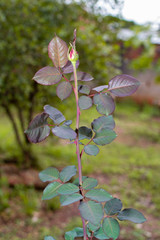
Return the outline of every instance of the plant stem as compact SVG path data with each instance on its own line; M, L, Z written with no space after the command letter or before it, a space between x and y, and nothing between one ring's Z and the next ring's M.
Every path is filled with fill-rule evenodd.
M76 67L76 63L73 63L72 61L74 73L74 78L75 86L74 90L76 101L77 114L76 119L76 131L77 135L76 139L75 143L76 141L76 151L78 163L79 182L79 187L83 186L82 185L82 170L81 159L79 145L79 127L80 115L80 111L78 103L78 89L77 76ZM85 221L81 216L83 226L84 240L85 240L89 239L87 237L86 230Z
M75 92L76 104L77 111L76 124L76 130L77 134L76 141L76 151L78 163L79 179L79 184L81 187L82 183L82 168L80 155L79 144L79 125L80 115L80 111L78 103L78 86L77 79L76 66L77 65L73 64L74 74L75 87L75 91L73 92Z

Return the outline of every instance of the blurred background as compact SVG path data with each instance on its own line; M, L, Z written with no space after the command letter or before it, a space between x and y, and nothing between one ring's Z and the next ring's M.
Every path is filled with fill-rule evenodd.
M0 7L0 240L18 240L22 239L29 240L42 240L45 235L52 235L57 239L62 240L64 232L82 224L77 214L76 205L60 208L58 198L42 202L41 197L45 186L38 178L38 172L49 166L54 166L61 170L64 166L76 164L75 147L53 136L39 144L30 144L24 135L24 131L33 117L43 110L43 104L49 104L61 110L68 119L75 119L74 95L62 102L56 96L56 86L41 86L35 83L32 79L36 71L47 65L52 66L47 50L48 44L55 34L68 43L73 39L73 30L77 28L77 48L80 58L80 70L89 73L94 77L93 86L104 85L117 74L125 73L135 76L141 83L139 89L133 96L123 99L116 98L116 110L114 115L118 137L112 144L101 148L97 157L83 156L83 174L97 178L101 187L103 187L114 196L121 199L124 207L133 207L142 211L148 221L142 225L138 224L121 223L121 231L120 240L150 240L160 240L160 119L160 26L159 1L103 0L78 1L64 0L0 0ZM93 119L99 116L94 106L90 109L82 111L81 124L88 126Z

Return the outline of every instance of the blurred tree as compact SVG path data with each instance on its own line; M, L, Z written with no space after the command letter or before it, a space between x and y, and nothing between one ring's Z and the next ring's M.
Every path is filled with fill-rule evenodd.
M35 82L31 80L37 70L49 64L52 64L47 55L47 45L55 33L69 43L69 41L75 27L78 31L78 50L80 54L80 60L83 59L83 65L80 65L84 71L91 72L96 79L105 83L109 76L117 74L112 63L119 64L119 59L118 55L119 47L116 41L116 35L117 31L121 26L122 21L115 17L110 16L106 17L98 13L98 14L87 12L84 1L76 2L72 1L68 3L63 0L2 0L0 2L0 48L1 54L0 63L1 67L0 78L0 105L5 111L12 124L15 133L16 139L22 153L25 165L34 165L35 161L34 155L31 152L30 144L23 133L26 127L32 118L35 111L39 104L47 103L49 97L52 101L55 94L51 86L50 88L38 86ZM115 0L111 2L117 4L122 1ZM96 8L97 1L92 6ZM20 121L17 126L17 119Z

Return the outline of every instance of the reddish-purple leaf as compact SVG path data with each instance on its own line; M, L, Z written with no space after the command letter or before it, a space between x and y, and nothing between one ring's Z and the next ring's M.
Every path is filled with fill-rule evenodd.
M37 72L36 73L33 78L36 82L42 85L53 85L57 83L61 80L62 76L61 74L58 70L58 69L54 67L47 66L41 69Z
M70 83L66 81L67 82L63 82L58 85L56 90L57 94L58 97L62 100L66 99L70 95L72 91L72 87Z
M123 97L128 96L132 94L136 91L140 84L140 82L138 80L131 76L123 74L124 75L120 75L116 76L109 81L109 86L108 90L116 96L121 97Z
M94 104L97 105L97 108L96 108L99 113L102 114L108 115L112 113L115 109L115 106L113 98L109 95L105 93L101 93L99 94L95 94L93 100Z
M93 78L90 74L83 72L77 72L77 80L80 81L89 81L93 80ZM70 81L74 81L74 76L73 73L70 79Z
M68 61L66 65L62 68L63 73L66 74L74 72L73 71L73 66L71 62L72 61ZM77 60L76 64L76 68L78 68L79 64L79 60Z
M103 86L99 86L92 89L93 90L98 92L102 92L101 91L108 88L108 85L101 85Z
M45 113L42 113L38 115L30 122L28 129L25 132L30 142L35 143L41 142L42 141L49 136L50 130L49 125L48 127L47 119L49 116L49 115Z
M68 49L67 44L61 39L59 37L55 36L50 42L48 46L48 52L49 56L53 62L56 68L60 67L61 68L65 66L68 60L68 55L67 57Z

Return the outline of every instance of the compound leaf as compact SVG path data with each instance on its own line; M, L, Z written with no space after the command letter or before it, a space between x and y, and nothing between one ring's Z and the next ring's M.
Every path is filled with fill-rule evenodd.
M103 209L101 204L99 203L97 203L93 201L89 201L87 202L81 202L79 206L80 213L82 217L86 220L87 220L91 223L95 225L100 224L101 221L103 217Z
M84 198L83 197L82 195L78 193L73 193L75 194L67 195L61 195L60 198L61 206L65 206L71 204L80 200Z
M123 97L128 96L132 94L136 91L140 84L140 82L138 80L131 76L124 74L120 75L118 75L110 80L109 82L109 86L108 90L116 96L121 97Z
M96 108L99 113L102 114L108 115L112 113L115 109L115 104L113 98L109 95L105 93L101 93L99 94L95 94L93 98L93 101L96 106L97 106Z
M82 184L82 188L86 190L89 190L97 186L98 184L98 183L97 179L91 178L88 178L84 179L84 180Z
M80 109L85 110L85 109L89 109L92 105L92 99L89 97L85 96L81 96L79 99L79 101L78 101Z
M34 143L38 143L42 141L49 136L50 133L50 129L48 125L47 120L48 119L49 115L43 112L35 117L30 123L28 128L25 132L30 142Z
M112 195L111 195L106 191L103 189L93 189L89 191L85 194L85 197L90 198L92 200L99 201L97 202L101 202L110 201L108 200L112 199Z
M59 172L56 168L50 167L48 167L48 168L44 170L39 173L39 177L42 182L51 181L55 180L59 178Z
M117 218L122 221L124 220L128 220L135 223L142 223L146 221L146 219L142 213L135 209L131 208L127 208L122 211L118 213Z
M110 116L102 116L94 120L91 125L92 125L92 128L95 132L99 132L103 129L110 129L110 130L114 129L115 125L115 123L113 118L110 114Z
M92 138L92 130L91 129L84 126L83 126L79 128L79 140L88 139Z
M52 119L55 124L59 124L64 121L65 121L65 118L61 112L57 109L49 105L45 105L44 108L45 113L47 113L51 119Z
M50 42L48 46L48 52L49 56L53 62L56 68L61 68L65 66L68 61L68 55L67 57L68 49L67 44L61 39L59 37L55 36Z
M61 83L57 86L56 92L58 97L62 100L63 100L70 96L70 95L72 91L72 87L70 83L66 81Z
M67 126L54 126L56 127L52 128L52 133L58 137L62 138L63 139L71 139L71 140L76 138L76 132L71 128Z
M61 80L62 76L62 75L57 68L48 66L47 66L43 68L36 72L36 73L33 78L36 82L42 85L53 85L57 83Z
M43 193L42 200L46 200L51 199L57 196L58 195L57 191L62 184L61 184L58 182L55 182L48 184L46 188L44 189Z
M72 166L68 166L63 169L60 173L60 178L62 182L66 182L70 180L72 177L72 176L76 175L77 170L75 166L74 165Z
M94 139L93 137L93 142L97 144L98 145L103 145L101 146L111 143L117 136L116 134L113 130L105 129L100 130L102 131L96 132Z
M103 231L108 237L114 239L114 240L118 238L120 231L120 229L119 224L117 220L112 218L105 218L102 225Z
M57 193L61 195L65 195L72 194L79 191L79 187L74 184L70 183L65 183L67 184L64 184L61 186L60 187L57 191Z
M105 207L104 205L104 209L107 215L111 216L120 212L122 208L122 203L120 199L114 198L106 202Z
M77 80L80 81L89 81L93 80L93 78L90 74L83 72L77 72ZM70 79L70 81L74 81L74 75L73 73Z

